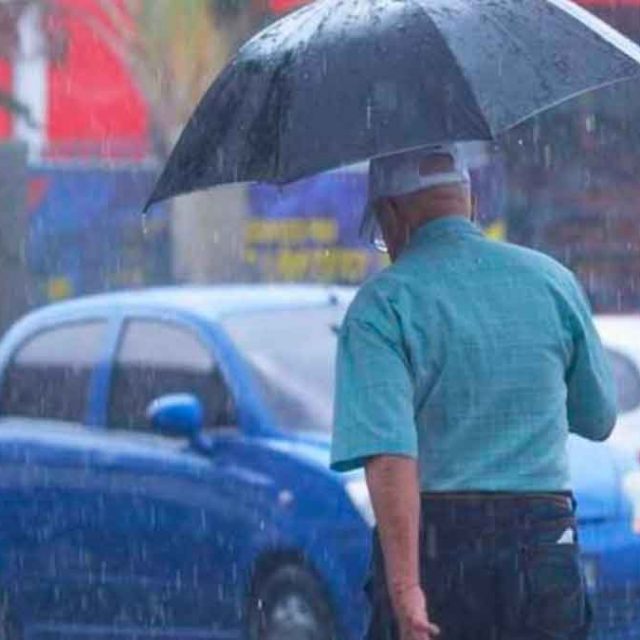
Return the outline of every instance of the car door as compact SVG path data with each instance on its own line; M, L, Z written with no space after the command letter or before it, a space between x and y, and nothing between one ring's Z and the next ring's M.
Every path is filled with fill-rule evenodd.
M136 637L154 637L162 630L163 638L226 637L233 602L221 587L221 571L228 556L227 542L217 525L220 514L234 509L233 497L223 491L226 475L213 456L196 450L183 439L152 433L146 415L147 406L155 399L172 393L192 393L203 405L205 427L234 433L236 420L230 393L210 345L197 328L179 322L146 318L129 318L124 322L112 367L107 413L108 445L94 458L94 469L101 479L103 512L102 537L104 548L105 582L109 587L104 615L123 629L136 628Z
M52 632L74 621L78 615L91 619L91 592L97 567L86 536L87 524L97 519L99 507L92 488L89 459L91 430L81 425L86 416L95 372L105 346L108 324L105 320L87 320L60 324L35 332L20 344L11 357L4 372L0 394L0 505L0 527L1 581L10 613L24 629L25 637L39 637L39 633Z

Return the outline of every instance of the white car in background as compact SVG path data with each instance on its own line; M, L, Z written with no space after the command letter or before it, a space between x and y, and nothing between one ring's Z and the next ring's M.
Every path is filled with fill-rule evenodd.
M640 315L604 315L595 317L596 325L610 358L618 393L619 418L609 441L612 445L626 449L640 455Z

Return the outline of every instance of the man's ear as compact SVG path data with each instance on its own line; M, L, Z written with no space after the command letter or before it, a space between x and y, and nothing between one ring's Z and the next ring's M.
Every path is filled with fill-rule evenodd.
M470 197L471 201L471 214L470 218L472 222L475 222L477 218L478 210L478 200L477 196L472 194Z
M379 227L386 229L391 228L395 223L395 213L389 197L379 199L377 206L378 215L377 215Z
M378 206L379 210L385 215L393 216L394 212L394 205L391 197L385 197L380 199Z
M396 199L392 197L386 197L381 202L380 207L386 223L391 228L396 229L399 223L398 208L398 204Z

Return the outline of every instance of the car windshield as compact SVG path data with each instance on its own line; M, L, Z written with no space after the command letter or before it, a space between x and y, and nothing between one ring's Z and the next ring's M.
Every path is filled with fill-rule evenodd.
M299 431L330 431L332 423L334 376L334 364L337 342L337 333L345 311L345 305L337 303L329 307L263 311L228 318L223 324L230 336L251 366L263 397L281 427Z

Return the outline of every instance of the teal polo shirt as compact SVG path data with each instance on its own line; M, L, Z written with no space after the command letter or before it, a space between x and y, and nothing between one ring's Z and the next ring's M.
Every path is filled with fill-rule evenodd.
M587 300L572 273L544 254L487 239L475 225L459 215L432 221L419 229L397 261L364 284L349 309L340 331L337 366L332 468L342 472L362 466L371 455L391 454L418 459L422 491L556 491L570 489L567 444L569 431L596 441L607 438L616 420L615 389L606 355L596 332Z

